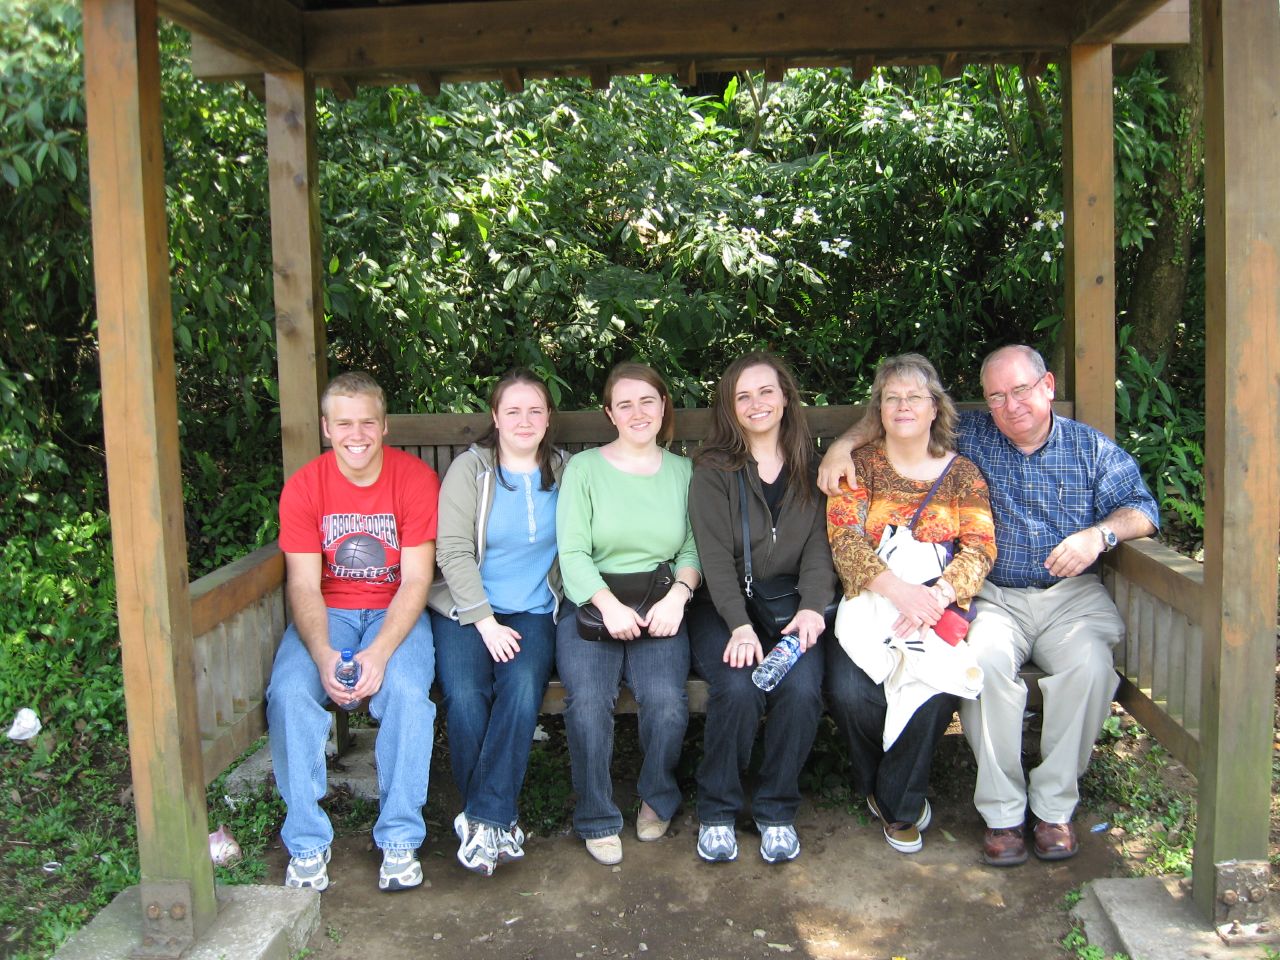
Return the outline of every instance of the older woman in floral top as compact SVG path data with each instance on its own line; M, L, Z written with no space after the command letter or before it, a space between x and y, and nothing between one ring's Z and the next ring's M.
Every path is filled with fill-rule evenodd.
M997 555L987 485L976 465L954 452L955 409L929 360L913 353L885 360L877 370L865 423L872 441L853 453L858 484L828 502L828 529L833 559L847 599L869 590L890 601L899 613L892 630L901 637L935 626L949 603L968 608ZM959 703L956 695L939 691L921 704L887 750L883 745L887 704L884 684L875 682L836 643L827 646L827 687L830 710L849 744L856 788L865 794L872 813L882 821L887 842L898 851L910 854L923 848L920 834L932 819L926 791L933 752ZM894 573L876 551L886 528L907 528L939 476L941 480L912 531L915 541L949 545L952 556L933 585L908 582Z

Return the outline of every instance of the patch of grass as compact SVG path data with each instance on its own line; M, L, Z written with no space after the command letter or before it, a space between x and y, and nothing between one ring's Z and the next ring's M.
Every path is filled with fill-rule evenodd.
M1107 954L1102 948L1089 944L1082 928L1076 926L1061 941L1062 947L1068 954L1081 960L1130 960L1125 953Z
M1125 832L1124 844L1139 843L1144 847L1144 857L1129 857L1131 868L1144 875L1190 875L1196 828L1196 805L1194 797L1172 786L1161 773L1171 760L1168 754L1139 724L1113 716L1108 719L1089 767L1081 781L1082 802Z

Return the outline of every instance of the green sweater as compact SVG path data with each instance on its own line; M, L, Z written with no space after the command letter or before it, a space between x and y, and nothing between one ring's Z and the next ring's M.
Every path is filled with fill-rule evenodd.
M690 460L664 450L661 467L655 475L643 476L626 473L609 464L598 448L575 455L565 468L557 508L557 538L565 595L581 606L606 585L599 574L647 572L662 562L671 562L675 570L686 567L700 569L693 535L688 519L687 500L692 468Z

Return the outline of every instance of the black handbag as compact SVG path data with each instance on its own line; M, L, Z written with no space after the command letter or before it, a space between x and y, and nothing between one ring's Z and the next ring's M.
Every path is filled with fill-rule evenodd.
M642 618L648 615L650 608L667 594L676 581L670 563L663 562L652 571L635 573L601 573L601 577L615 597L621 602L636 611ZM614 639L608 631L598 608L590 602L578 606L576 616L578 632L582 639L591 641L610 640ZM647 630L642 630L641 637L649 636Z
M755 580L752 571L748 504L744 468L737 473L744 554L744 591L748 615L766 646L777 642L785 626L793 620L799 610L800 598L797 575L783 574ZM828 628L833 624L838 603L834 598L823 612Z

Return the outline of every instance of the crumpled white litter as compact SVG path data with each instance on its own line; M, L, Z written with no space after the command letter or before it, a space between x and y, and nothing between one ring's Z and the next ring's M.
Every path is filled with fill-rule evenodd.
M228 829L225 824L220 824L218 830L209 835L210 856L215 865L223 866L228 865L240 859L242 855L241 847Z
M550 740L550 734L543 728L541 724L537 724L534 732L532 738L534 742L540 742Z
M26 741L35 737L42 728L41 721L31 708L24 707L18 710L12 724L7 733L8 738L15 741Z

